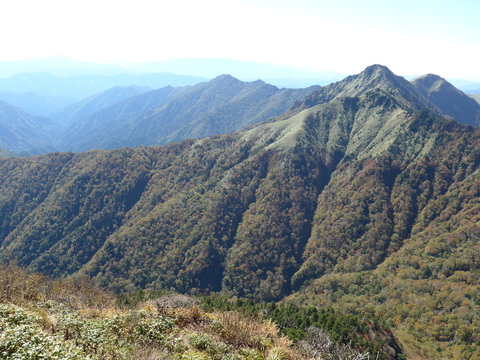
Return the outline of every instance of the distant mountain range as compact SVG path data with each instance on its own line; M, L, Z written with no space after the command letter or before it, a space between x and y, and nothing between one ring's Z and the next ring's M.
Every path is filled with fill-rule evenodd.
M4 91L0 91L0 100L20 108L24 111L32 115L49 117L55 112L60 110L67 106L72 100L62 97L47 96L38 95L32 92L23 92L21 93Z
M30 115L19 108L4 102L0 101L0 147L10 152L20 155L35 155L55 151L54 142L56 138L62 130L61 126L49 118Z
M319 87L312 87L305 89L280 89L262 81L250 82L243 82L225 74L209 82L202 83L189 87L165 87L155 90L137 86L118 86L70 105L52 114L49 119L43 119L26 113L12 106L9 113L12 125L10 131L3 134L3 147L7 150L24 155L29 155L59 150L64 151L81 151L93 149L110 149L127 146L150 145L158 145L191 137L206 137L212 135L238 131L248 126L280 114ZM18 132L20 122L25 129L31 127L31 137ZM38 127L42 123L48 124L48 131ZM8 118L4 117L3 126L8 127ZM7 107L7 103L2 104Z
M260 79L279 87L300 88L315 85L323 85L342 79L345 75L327 71L316 71L300 68L254 62L246 62L229 59L204 58L194 59L180 59L161 61L137 63L125 63L121 66L108 64L98 64L79 61L63 57L23 61L0 61L0 77L10 77L14 75L25 73L36 73L43 72L62 77L73 77L86 75L107 76L116 76L120 74L135 75L165 74L188 75L206 80L215 78L220 74L229 74L244 81L254 81ZM156 86L133 83L117 85L148 85L155 88L167 85L177 86L180 84L172 83Z
M400 93L398 99L416 109L425 108L441 116L454 119L461 123L478 126L480 122L480 105L442 78L431 74L409 81L390 72L379 66L368 68L360 74L323 87L317 86L301 89L281 89L260 80L252 82L243 82L229 75L220 76L210 81L190 86L168 86L152 91L150 87L135 85L114 87L70 104L42 119L12 106L8 112L10 118L4 116L2 124L5 128L2 145L6 150L23 155L39 154L51 151L84 151L92 149L111 149L128 146L149 145L159 145L188 138L199 138L239 131L251 125L268 120L273 121L284 112L284 118L298 111L345 96L357 96L369 88L392 89ZM24 108L36 108L39 113L46 111L46 105L55 103L52 97L42 97L29 93L22 96L4 92L0 94ZM92 82L91 89L119 79L123 82L139 80L139 77L120 76L107 79L103 77L75 78L81 82ZM28 80L32 87L43 86L42 76L46 76L43 80L61 79L47 74L38 74L37 82ZM54 81L46 86L62 91L63 85ZM72 82L67 88L78 89L83 87ZM180 81L185 78L172 77L170 81ZM4 114L10 103L3 102ZM73 79L64 77L62 81L68 82ZM144 80L152 80L151 76L145 76ZM372 71L380 73L373 77Z
M257 123L282 113L292 106L294 102L302 99L319 87L313 87L305 89L279 89L262 81L250 82L243 82L225 74L208 82L181 89L164 88L131 98L102 110L80 120L67 129L61 136L58 142L58 148L62 150L85 151L93 148L104 149L111 149L124 146L157 145L189 138L200 138L242 130L249 125ZM150 99L155 97L155 102Z
M163 71L178 74L190 74L201 77L208 78L214 78L220 73L229 74L244 81L254 81L260 79L279 87L299 88L315 85L325 85L343 78L346 75L328 71L316 71L296 67L254 62L246 62L229 59L194 58L192 59L178 59L134 64L130 64L128 68L133 70L142 72L147 71L154 72L161 68Z
M76 122L108 139L102 120L115 138L134 133L121 115L145 105L147 109L140 119L132 118L131 125L144 121L149 124L140 133L158 141L171 140L192 134L207 134L213 127L223 129L250 125L247 130L200 139L188 139L163 145L76 153L53 153L37 157L0 159L0 260L58 276L87 276L118 292L142 289L169 289L200 294L212 291L262 301L286 300L299 304L327 307L367 318L380 318L393 329L410 357L462 359L478 357L479 304L480 239L480 128L466 124L478 124L478 107L463 107L472 100L435 75L428 75L410 82L377 64L356 75L324 87L300 91L279 89L261 82L245 83L227 75L190 87L161 89L136 95L104 109L110 116L102 117L97 112ZM276 108L294 95L298 98L284 113L271 118L270 103ZM170 138L160 138L169 129ZM254 121L251 116L265 112ZM123 131L117 132L116 120Z
M480 95L480 88L478 89L465 90L465 92L467 92L469 94L476 95ZM480 84L478 85L479 87L480 85Z
M108 64L102 64L79 61L63 56L58 56L56 57L28 60L6 61L0 61L0 77L7 78L18 74L27 73L49 73L56 76L62 77L66 77L86 74L107 76L125 73L126 69L116 65Z
M64 77L50 74L51 73L22 73L6 78L0 78L0 91L17 94L33 93L40 97L53 98L58 99L67 105L104 91L116 86L132 86L149 87L154 89L166 86L181 86L192 85L205 80L204 78L184 75L177 75L166 73L143 74L139 75L121 74L108 76L102 75L80 75Z
M55 112L51 113L50 117L54 120L65 125L70 125L81 119L105 108L120 102L136 95L152 90L151 87L130 85L131 86L115 86L101 93L90 96L80 101L67 106Z

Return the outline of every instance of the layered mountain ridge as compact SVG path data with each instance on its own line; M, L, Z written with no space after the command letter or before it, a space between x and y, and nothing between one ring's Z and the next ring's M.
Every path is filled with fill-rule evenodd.
M292 110L296 111L311 107L315 105L328 102L336 98L348 96L357 96L373 89L382 89L393 94L399 102L413 109L427 109L441 116L452 118L461 123L478 126L478 115L480 108L471 98L437 75L429 74L410 82L400 76L396 75L383 65L371 65L360 74L350 76L341 81L326 86L314 92L303 101L296 103ZM452 110L453 108L462 110Z
M172 289L182 292L203 293L212 291L265 301L278 300L290 294L290 301L308 304L335 304L354 313L380 316L425 341L454 342L462 352L477 340L475 330L480 325L478 295L480 196L480 130L442 116L442 108L434 104L412 84L380 66L372 66L363 73L318 90L291 108L286 114L241 132L171 143L160 147L143 147L78 153L55 153L33 158L0 159L0 258L57 276L86 275L119 292L141 288ZM235 88L235 79L223 77L217 82ZM240 93L224 91L228 99L243 99ZM190 87L187 96L209 96ZM248 85L265 91L261 82ZM190 112L200 111L200 104Z
M19 108L2 101L0 101L0 147L10 152L20 155L32 155L44 153L55 150L53 143L54 139L60 132L62 127L51 119L45 117L35 116L26 113Z
M70 125L85 117L101 110L109 106L145 92L153 90L149 87L134 86L116 86L105 91L99 94L93 95L79 102L67 106L59 111L55 112L51 115L51 118L58 122L66 125Z
M479 126L480 105L440 77L428 75L410 82L394 74L386 67L373 64L361 73L324 87L317 86L304 89L280 89L262 81L244 82L225 74L207 82L188 87L166 87L150 91L146 88L130 86L116 87L66 107L52 115L57 128L54 136L47 146L40 148L34 143L29 146L28 141L21 145L22 154L36 154L48 151L85 151L93 149L112 149L126 146L159 145L188 138L198 138L238 131L261 122L289 118L302 110L346 96L355 97L373 89L382 89L394 97L396 101L411 109L427 109L441 116L451 118L461 123ZM12 145L19 140L13 137ZM24 127L31 126L25 122Z
M49 117L56 111L59 111L70 103L66 99L49 96L38 95L32 92L14 92L0 91L0 100L1 100L11 105L21 108L25 112L31 115Z
M83 151L94 148L107 149L117 148L122 146L159 145L192 137L198 138L238 131L249 125L265 120L272 116L278 115L289 108L296 100L301 99L318 87L303 89L279 89L262 81L243 82L228 75L218 77L207 83L203 83L187 88L163 88L144 95L126 100L82 119L66 130L57 146L63 150ZM125 107L134 102L138 104L145 100L145 106L138 106L131 111L125 112ZM156 96L156 103L146 99L151 96Z

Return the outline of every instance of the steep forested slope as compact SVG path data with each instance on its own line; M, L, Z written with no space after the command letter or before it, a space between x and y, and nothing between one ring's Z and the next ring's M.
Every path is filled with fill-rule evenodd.
M141 286L155 284L185 291L192 288L224 290L260 298L277 298L289 291L292 284L296 287L332 271L356 271L373 269L402 247L403 241L427 228L441 214L430 210L450 188L457 187L459 192L476 179L478 163L478 130L439 118L426 111L415 112L388 92L377 88L358 97L344 97L307 109L290 119L263 125L242 133L178 143L159 148L125 149L107 152L97 151L78 154L51 154L45 157L2 160L2 208L4 222L1 255L3 259L18 259L21 264L63 275L81 270L106 279L113 275L110 285L114 287L124 277L126 282ZM453 214L465 210L467 198L460 197Z
M81 270L108 277L104 267L116 268L114 286L123 275L134 285L156 284L185 291L193 287L232 291L240 294L266 298L277 298L289 291L292 284L297 287L337 268L347 271L371 269L382 263L389 254L398 250L414 229L423 230L438 213L424 219L423 210L452 186L463 186L463 178L476 179L478 130L442 119L427 111L414 111L403 100L406 95L398 97L378 88L356 97L340 97L330 102L307 109L290 119L263 125L242 133L178 143L160 148L125 149L108 152L97 151L78 154L53 154L38 158L2 160L2 210L9 225L3 227L2 254L3 259L17 258L21 264L63 275ZM136 280L131 268L162 269L161 273L140 271ZM465 209L461 200L455 212ZM136 257L143 259L141 264L132 263ZM413 167L420 174L408 175ZM222 267L223 272L209 270Z
M414 86L396 77L383 67L373 67L351 80L351 84L377 84L349 96L335 96L331 101L297 104L293 117L255 127L247 131L200 140L189 140L164 146L50 155L25 159L4 159L0 161L0 210L2 214L0 259L57 275L84 274L115 290L130 290L141 287L170 288L185 292L217 291L260 300L276 300L293 293L292 301L314 304L333 304L348 311L383 317L400 330L406 330L420 339L458 346L464 357L479 351L467 347L479 341L477 330L480 326L478 290L479 286L480 130L442 117L438 108L425 109L423 95L409 92Z

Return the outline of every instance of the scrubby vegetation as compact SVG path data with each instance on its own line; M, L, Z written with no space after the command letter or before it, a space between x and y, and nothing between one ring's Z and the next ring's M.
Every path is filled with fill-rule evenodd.
M328 337L332 343L348 345L355 349L362 349L363 352L383 358L402 359L402 349L387 326L378 317L370 316L368 320L349 314L344 314L329 307L317 308L312 306L308 307L301 307L291 303L257 303L252 300L232 299L221 296L213 295L203 298L203 307L208 310L235 311L251 317L261 314L263 318L270 320L279 325L279 331L297 344L313 337Z
M205 298L202 305L199 300L181 295L166 295L152 300L139 302L133 307L121 307L113 295L100 289L88 280L54 280L19 267L2 265L0 271L0 358L5 359L149 359L196 360L200 359L237 360L258 360L347 359L356 360L369 359L368 342L356 343L332 335L345 325L342 333L347 334L353 323L356 330L362 327L358 319L341 325L344 320L332 312L304 311L298 308L267 305L270 312L261 317L263 306L250 302L230 302L222 298ZM292 337L302 341L294 342L279 331L279 325L271 320L274 313L280 321L288 318L290 330L303 321L300 328L310 322L312 318L324 318L313 325L336 323L329 333L312 326ZM393 354L381 358L401 358ZM372 329L367 332L373 334Z

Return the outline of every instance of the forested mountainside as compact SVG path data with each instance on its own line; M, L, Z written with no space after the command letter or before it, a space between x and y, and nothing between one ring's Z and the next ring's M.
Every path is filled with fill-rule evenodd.
M314 87L303 89L279 89L262 81L250 82L243 82L228 75L222 75L208 82L185 88L164 88L131 98L85 117L73 124L58 138L58 148L63 151L83 151L93 149L112 149L126 146L157 145L189 138L200 138L242 130L249 125L257 123L282 113L292 106L294 102L303 98L319 87Z
M380 66L371 66L362 73L328 89L323 88L290 111L290 118L260 125L243 132L197 140L188 140L163 146L79 153L54 153L40 157L0 159L0 259L58 276L87 275L113 290L126 291L141 288L163 288L194 293L217 291L230 295L269 301L289 296L288 301L317 305L328 305L363 316L379 316L396 328L405 345L411 344L413 337L433 346L421 351L411 346L406 350L432 358L475 358L479 356L480 301L479 292L480 129L441 117L441 110L406 81Z

